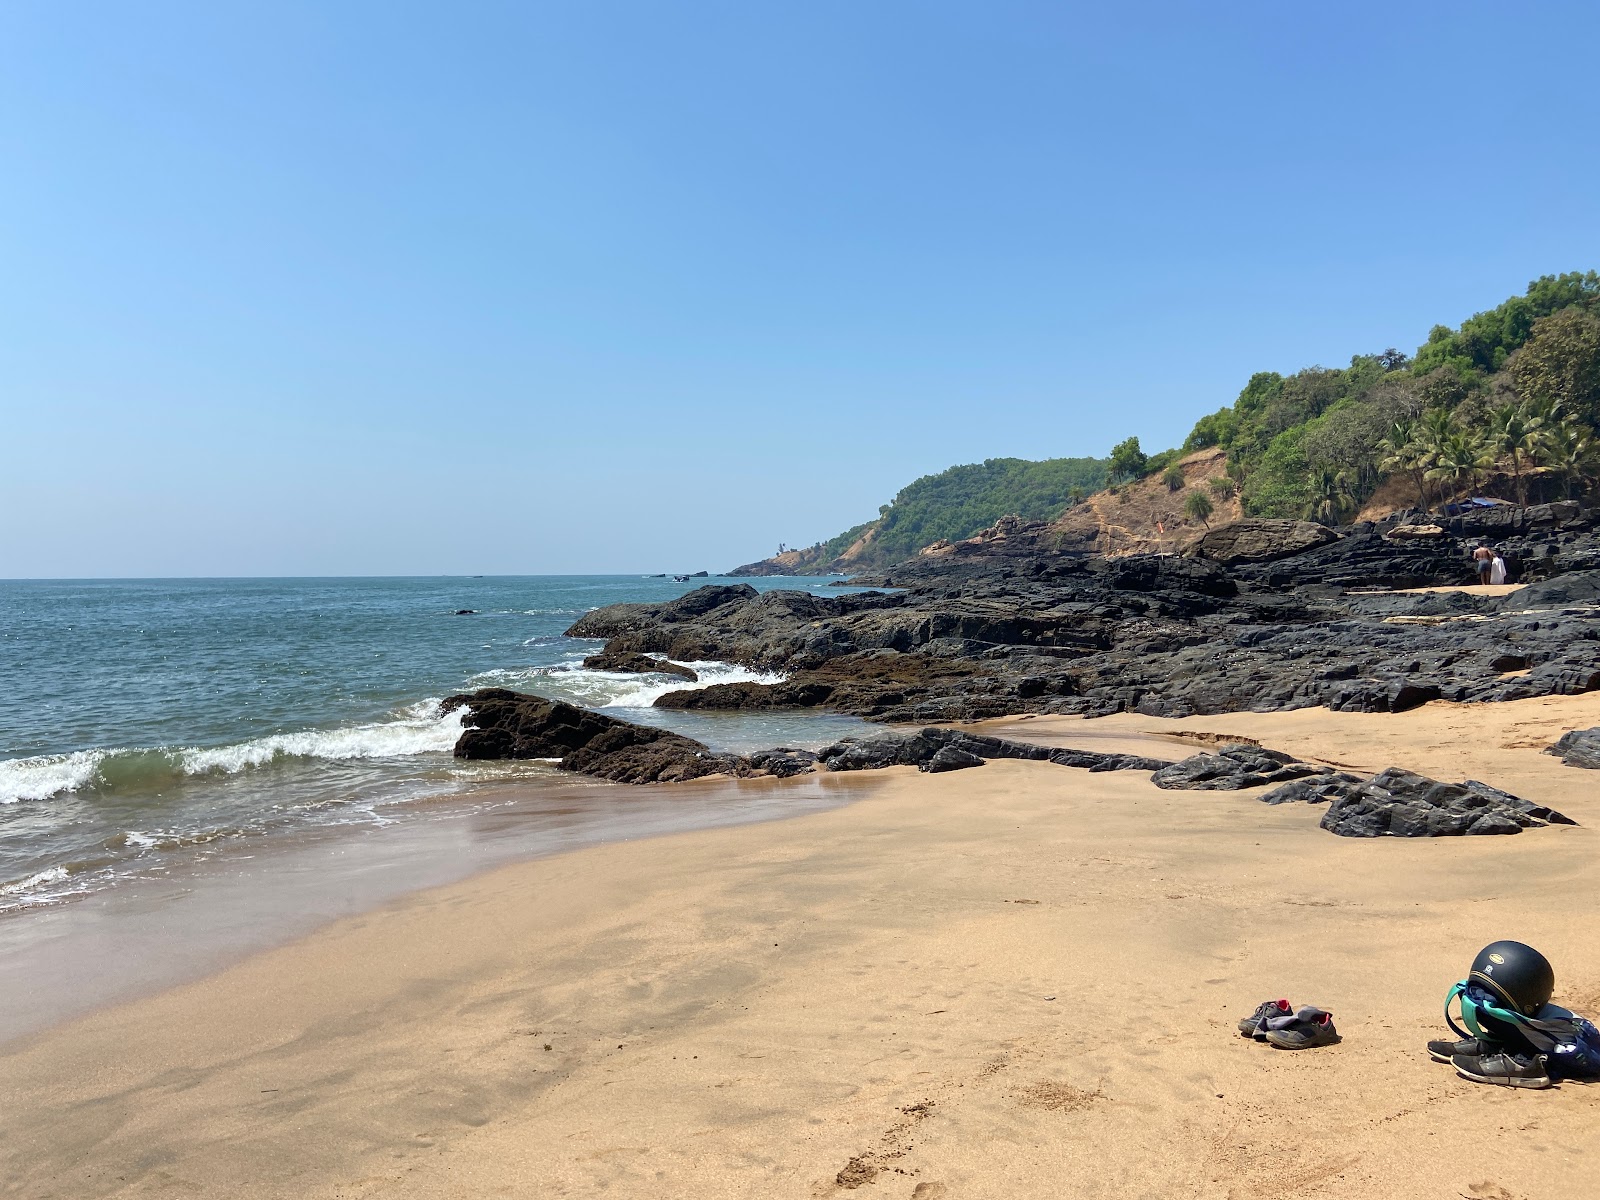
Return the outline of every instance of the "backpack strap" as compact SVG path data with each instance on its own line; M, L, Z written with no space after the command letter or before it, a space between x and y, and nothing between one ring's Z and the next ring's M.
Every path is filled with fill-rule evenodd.
M1487 1040L1477 1022L1473 1004L1466 994L1467 981L1462 980L1453 985L1447 994L1444 1005L1444 1013L1446 1021L1452 1031L1460 1038L1471 1038L1479 1040ZM1460 1000L1461 1017L1468 1027L1464 1029L1457 1023L1451 1011L1451 1003Z

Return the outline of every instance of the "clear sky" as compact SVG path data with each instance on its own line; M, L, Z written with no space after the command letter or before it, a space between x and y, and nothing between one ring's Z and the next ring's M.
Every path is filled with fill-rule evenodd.
M0 26L0 576L716 571L863 521L915 476L987 457L1100 454L1132 432L1150 452L1181 441L1196 417L1231 401L1252 371L1344 364L1352 353L1417 347L1430 327L1496 304L1539 274L1600 267L1600 90L1593 86L1600 8L1592 3L1101 4L847 0L680 2L42 2L7 0Z

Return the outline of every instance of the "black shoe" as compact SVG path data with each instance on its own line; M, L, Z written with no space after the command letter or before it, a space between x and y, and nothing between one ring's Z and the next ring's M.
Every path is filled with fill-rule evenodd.
M1329 1012L1308 1006L1302 1008L1290 1019L1269 1020L1265 1032L1265 1040L1276 1048L1295 1050L1335 1044L1341 1041Z
M1495 1052L1495 1044L1469 1038L1460 1040L1432 1040L1427 1043L1427 1051L1434 1061L1449 1064L1456 1055L1477 1057Z
M1241 1036L1264 1040L1263 1028L1267 1019L1291 1015L1294 1010L1286 998L1262 1002L1251 1015L1238 1021L1237 1026Z
M1451 1061L1460 1077L1476 1082L1518 1088L1542 1089L1552 1087L1552 1081L1546 1069L1546 1061L1543 1055L1523 1056L1505 1050L1477 1056L1458 1054Z

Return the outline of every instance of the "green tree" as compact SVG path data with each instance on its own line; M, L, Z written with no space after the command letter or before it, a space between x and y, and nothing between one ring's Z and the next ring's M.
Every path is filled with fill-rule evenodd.
M1184 503L1184 509L1189 517L1200 520L1202 524L1209 528L1209 518L1214 511L1212 503L1203 491L1195 490L1188 495Z
M1547 462L1565 481L1568 498L1579 498L1585 489L1585 482L1600 472L1600 443L1592 431L1583 423L1569 418L1559 422L1546 430L1545 447Z
M1457 491L1465 480L1475 489L1480 473L1492 464L1492 455L1481 438L1471 431L1456 429L1450 432L1431 456L1433 466L1426 472L1427 478L1439 480ZM1442 488L1441 499L1446 501L1448 494Z
M1600 425L1600 315L1576 305L1537 322L1528 340L1508 364L1508 371L1520 395L1557 401L1569 415L1583 418L1591 425Z
M1537 457L1544 443L1539 418L1531 417L1523 405L1507 403L1491 412L1488 430L1489 444L1493 449L1510 456L1518 502L1525 507L1527 502L1526 485L1522 472L1523 459L1527 459L1530 465L1537 465Z
M1187 482L1182 468L1175 463L1165 469L1162 477L1163 481L1169 492L1176 492L1182 489Z
M1310 482L1310 498L1304 510L1304 517L1331 526L1338 525L1353 506L1353 500L1345 473L1327 467L1320 467L1312 471Z
M1419 437L1419 423L1413 417L1399 417L1392 423L1388 432L1379 442L1380 470L1388 472L1399 470L1404 471L1417 489L1419 508L1426 513L1429 507L1426 489L1425 473L1428 463L1428 449Z
M1224 476L1208 479L1208 486L1212 493L1220 499L1226 500L1232 498L1237 490L1234 481Z
M1110 458L1109 472L1112 481L1122 481L1136 479L1144 474L1148 461L1147 456L1143 453L1137 436L1131 436L1113 447Z

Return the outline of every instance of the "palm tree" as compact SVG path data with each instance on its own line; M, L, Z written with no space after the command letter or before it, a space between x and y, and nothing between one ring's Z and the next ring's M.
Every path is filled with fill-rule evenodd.
M1323 467L1313 471L1311 475L1312 494L1305 511L1307 518L1330 526L1337 525L1341 517L1353 502L1346 475L1331 468Z
M1480 436L1471 431L1455 430L1446 436L1440 446L1431 456L1434 464L1426 473L1427 477L1449 484L1452 490L1459 489L1463 479L1470 480L1475 489L1480 472L1492 464L1492 454L1485 446ZM1445 491L1441 488L1441 499Z
M1187 514L1193 518L1200 519L1205 527L1209 530L1209 517L1214 511L1212 503L1202 491L1195 490L1186 498L1184 507Z
M1534 466L1543 442L1541 434L1542 419L1531 415L1523 405L1508 403L1492 411L1489 424L1489 438L1492 449L1510 454L1519 504L1526 508L1526 486L1522 474L1522 460L1525 456Z
M1545 431L1545 447L1548 463L1566 480L1569 499L1581 496L1583 482L1586 477L1600 472L1600 447L1591 431L1583 424L1569 418L1558 423Z
M1424 475L1427 451L1419 437L1419 426L1414 418L1402 416L1393 422L1387 435L1379 441L1378 448L1382 455L1378 469L1387 472L1398 469L1407 472L1417 489L1420 509L1426 513L1428 505Z

